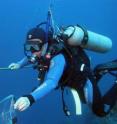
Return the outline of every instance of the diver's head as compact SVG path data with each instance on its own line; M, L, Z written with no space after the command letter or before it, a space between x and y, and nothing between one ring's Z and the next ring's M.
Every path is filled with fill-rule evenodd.
M37 28L33 28L29 30L26 37L26 41L24 45L24 50L25 54L29 59L32 55L36 55L39 59L41 56L42 50L44 45L46 42L46 34L44 30L44 29L36 27Z
M26 41L28 44L28 41L40 41L41 40L44 44L45 40L45 36L46 34L43 28L36 27L31 29L27 32Z

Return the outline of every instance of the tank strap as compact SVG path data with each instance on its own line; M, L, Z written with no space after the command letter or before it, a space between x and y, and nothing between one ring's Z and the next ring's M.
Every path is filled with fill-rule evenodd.
M70 36L67 37L67 40L71 38L74 34L76 29L75 26L70 25L72 26L69 25L66 29L69 27L73 27L74 29L72 33L71 32Z
M83 38L81 42L81 45L84 46L88 43L88 33L86 29L84 27L77 24L77 27L81 28L83 30L84 34ZM65 40L63 41L68 41L74 34L76 30L76 27L72 25L67 26L64 30L63 28L64 31L68 29L66 28L72 27L73 29L72 34L71 32L70 36L66 35L65 34L61 35L61 39Z
M61 31L62 29L64 33L65 30L67 30L67 28L72 27L73 29L72 33L70 35L69 37L67 34L62 33L59 35L57 37L65 42L66 40L66 44L68 40L74 35L76 28L75 26L71 25L70 25L66 27L61 27Z
M86 29L84 27L77 24L77 26L83 30L84 34L84 36L82 42L81 41L82 46L85 46L88 42L88 33Z

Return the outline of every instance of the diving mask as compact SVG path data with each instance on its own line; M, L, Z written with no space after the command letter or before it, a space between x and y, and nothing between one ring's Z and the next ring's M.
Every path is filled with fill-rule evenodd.
M39 51L40 49L40 47L38 45L34 44L25 44L24 47L25 50L28 51Z
M28 42L24 44L24 50L27 51L32 51L30 52L36 51L40 51L42 47L43 44L38 42L37 40L37 42L35 41L36 42L29 41Z
M26 56L27 56L29 60L34 60L35 58L35 61L39 58L40 54L40 53L42 49L43 44L38 42L29 42L29 40L27 44L26 42L24 45L24 52Z

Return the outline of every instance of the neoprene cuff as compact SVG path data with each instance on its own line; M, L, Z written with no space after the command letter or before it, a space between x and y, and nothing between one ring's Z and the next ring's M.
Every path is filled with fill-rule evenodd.
M31 95L23 95L23 97L27 97L28 98L30 102L30 105L31 107L34 102L35 104L35 100L33 96Z

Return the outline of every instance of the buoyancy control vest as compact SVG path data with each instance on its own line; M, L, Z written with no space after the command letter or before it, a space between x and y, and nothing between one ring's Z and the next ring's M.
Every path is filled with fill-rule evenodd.
M59 86L64 87L66 86L74 89L78 91L81 99L84 103L85 101L83 90L85 84L87 79L87 76L85 72L84 68L86 68L86 67L90 69L90 61L87 55L84 50L80 47L72 47L71 49L71 45L69 49L69 46L67 46L67 50L68 49L70 53L69 54L68 54L66 50L65 50L62 52L65 58L67 64L66 68L63 73L63 77L62 75L59 85ZM70 54L71 54L71 56L69 55Z

